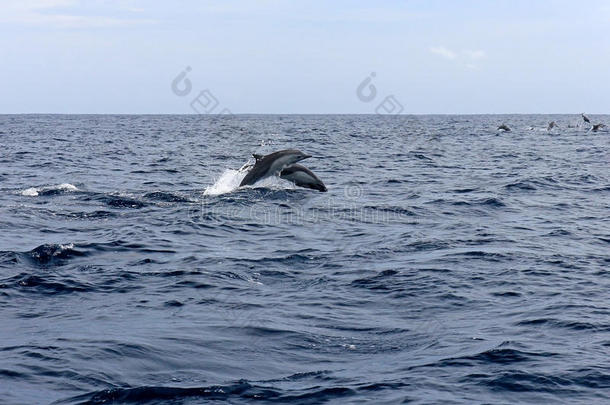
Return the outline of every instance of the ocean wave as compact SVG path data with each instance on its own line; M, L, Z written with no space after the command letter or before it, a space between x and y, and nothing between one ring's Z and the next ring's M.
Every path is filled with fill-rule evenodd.
M31 293L34 292L43 295L50 295L67 294L77 292L86 292L95 290L93 286L89 284L80 282L70 278L63 278L57 281L55 276L45 276L23 273L8 279L2 280L2 288Z
M107 205L113 208L121 208L140 209L148 205L144 202L137 199L125 196L105 195L98 198Z
M400 287L396 285L396 280L392 278L400 273L394 270L385 270L375 275L370 277L357 279L351 282L351 286L362 287L373 290L390 290L395 289Z
M54 215L65 218L69 219L86 220L94 220L103 219L114 218L118 215L110 211L102 210L95 210L93 211L85 211L73 212L65 211L55 212Z
M68 244L44 244L37 247L26 253L25 256L27 257L33 262L40 265L46 265L67 260L73 257L84 256L87 254L74 248L74 244L70 243Z
M156 191L158 192L151 192L144 194L143 198L156 201L169 202L194 202L187 198L177 194L166 192L162 192Z
M547 352L540 353L521 351L516 349L499 347L493 349L487 350L477 354L445 359L435 364L436 367L459 366L470 367L475 366L478 364L484 365L492 363L501 364L510 364L526 362L533 362L542 359L554 356L558 356L560 354Z
M27 196L31 197L38 196L47 196L60 194L70 192L78 191L77 187L71 184L67 183L63 183L61 184L52 186L48 186L34 187L23 190L19 193L23 196Z
M169 403L167 401L181 401L189 399L211 401L227 401L232 402L236 400L275 403L321 403L334 399L344 398L355 395L356 391L346 387L314 387L293 392L265 386L252 384L243 380L234 384L187 388L176 387L150 386L130 388L113 388L95 392L55 402L56 405L78 405L83 404L97 405L113 403L134 404L142 404Z
M533 319L523 320L516 323L516 326L528 326L541 327L541 326L579 331L584 330L596 332L610 332L610 323L596 323L580 321L574 321L549 318L537 318Z

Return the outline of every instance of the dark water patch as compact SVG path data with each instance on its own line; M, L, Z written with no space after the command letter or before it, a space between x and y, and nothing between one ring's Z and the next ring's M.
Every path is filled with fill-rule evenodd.
M366 288L372 290L390 290L396 287L395 284L395 280L392 280L393 277L399 274L399 272L394 270L386 270L379 273L374 276L366 278L357 279L351 282L351 286Z
M169 300L171 301L166 301L164 304L165 307L180 307L184 306L184 303L181 302L176 300Z
M433 200L427 203L433 205L442 205L447 204L451 206L468 208L471 207L476 207L478 206L486 208L501 208L507 206L500 198L492 197L488 198L483 198L471 200L453 200L442 198Z
M302 372L293 374L288 376L276 379L272 379L261 381L257 381L255 382L268 383L273 383L289 381L294 381L307 380L312 378L316 379L320 381L324 380L328 380L331 373L327 370L322 370L320 371Z
M606 192L610 191L610 185L608 185L606 186L593 188L592 191L593 192Z
M610 388L610 374L601 372L594 369L581 369L554 373L556 374L542 373L530 373L516 370L504 371L495 375L479 374L466 376L462 381L468 383L475 381L477 384L485 386L495 391L506 392L518 392L549 393L557 396L556 398L573 395L577 397L583 394L582 389L594 389L599 390ZM610 398L608 394L598 390L599 395L594 402L598 400L605 402Z
M61 265L65 263L69 260L76 257L82 257L88 254L84 251L76 249L73 244L67 244L63 245L59 244L45 244L39 246L28 252L23 254L30 262L39 265Z
M75 397L67 400L56 402L56 404L98 404L117 403L130 404L135 403L139 404L152 403L177 403L190 398L208 401L225 401L229 403L236 401L249 401L277 403L296 403L309 404L325 402L333 398L344 397L353 394L352 390L345 388L317 389L311 389L311 392L295 395L284 393L278 390L250 384L244 381L232 385L214 386L195 388L153 387L121 388L115 388Z
M549 236L553 237L556 236L568 236L573 234L569 231L562 229L558 229L550 232L546 235Z
M569 177L570 183L577 184L577 185L586 184L596 184L604 180L598 176L593 175L589 174L583 174L585 175L580 175L575 178Z
M4 252L0 252L0 265L13 265L17 263L18 261L18 257L19 253L17 252L5 251Z
M152 347L143 344L112 342L106 342L111 344L102 345L99 350L101 351L103 356L119 358L132 358L141 359L150 358L156 356L156 349Z
M493 292L489 293L493 296L500 297L520 297L522 294L518 292L512 291L505 291L503 292Z
M419 160L421 160L431 162L433 161L433 159L420 152L415 151L411 151L410 150L409 155Z
M537 190L537 189L531 182L527 181L518 181L505 185L504 187L509 190L514 190L512 189L531 191Z
M59 195L67 192L65 191L67 190L57 189L45 189L38 191L38 195L41 196L50 196Z
M575 370L570 373L570 378L573 383L584 387L602 390L609 389L610 387L610 373L607 367L603 368L586 368ZM610 397L610 394L606 393L605 398Z
M89 266L78 266L73 273L69 274L55 272L48 268L34 272L23 272L4 278L0 278L0 288L10 294L14 295L33 294L43 296L47 296L77 293L124 293L142 288L140 284L134 283L138 277L128 272L113 272L105 275L103 268L93 269ZM36 311L31 311L18 316L22 318L31 317L38 317L45 314Z
M83 395L56 402L55 404L100 404L117 403L128 404L177 403L189 399L195 399L207 401L221 401L231 403L238 401L276 403L297 403L306 404L323 403L332 399L344 398L355 394L354 390L342 387L322 388L313 387L303 392L293 393L257 385L253 385L245 381L241 381L231 385L214 386L193 388L159 387L114 388Z
M406 183L406 181L405 180L395 179L389 179L385 181L387 182L385 183L390 184L397 184Z
M146 193L143 198L156 201L169 202L192 202L191 200L185 197L176 194L165 192L154 192Z
M486 198L474 201L474 204L483 205L483 206L498 207L496 208L504 207L507 205L498 198L492 198L494 197L490 198Z
M10 379L26 380L30 377L29 376L28 374L6 369L0 369L0 377Z
M28 274L24 274L13 277L12 279L4 280L2 284L8 288L14 289L18 291L46 295L68 294L75 292L85 292L93 290L93 286L70 279L65 278L60 281L55 280L55 277L47 276L41 276Z
M103 202L109 206L115 208L128 208L139 209L145 207L147 203L140 201L133 198L114 196L109 196L102 199Z
M504 371L494 375L480 374L472 374L465 377L460 381L464 383L470 383L474 382L491 390L502 392L526 392L549 393L556 395L577 395L578 389L571 387L571 381L568 379L552 375L527 373L518 371Z
M512 191L516 191L521 190L525 191L548 190L559 190L565 188L565 184L562 185L559 179L562 177L556 178L552 176L546 176L534 177L528 176L515 181L511 182L505 185L505 189ZM572 180L571 174L568 179ZM577 182L574 184L582 184Z
M83 196L82 199L84 201L93 201L101 203L113 208L121 209L122 208L139 209L148 205L144 202L135 198L125 196L121 196L109 194L99 193L94 193L90 192Z
M562 320L553 318L540 318L536 319L532 319L520 321L516 323L516 326L533 327L546 327L562 329L568 329L576 331L606 332L610 331L610 323L606 324L599 324L587 322Z
M89 212L59 212L55 214L55 215L71 219L86 220L93 220L114 218L118 215L112 212L103 210L96 210Z
M447 242L440 240L429 240L431 241L423 240L418 241L407 244L405 249L398 251L403 251L422 252L440 250L445 249L451 245Z
M557 356L557 354L547 352L539 353L520 351L515 349L505 348L498 348L494 349L488 350L475 355L446 359L435 365L440 367L453 366L473 367L477 364L485 365L493 363L498 364L511 364L516 363L538 361L553 356Z
M454 257L463 257L473 259L482 259L487 261L498 262L503 262L510 259L510 257L504 254L495 252L488 252L480 250L475 250L471 251L467 251L448 254L445 257L449 258Z
M207 289L212 288L215 286L214 285L207 283L198 282L190 280L183 280L177 282L172 286L168 289L170 290L175 289L181 289L185 288L194 289Z
M236 198L243 198L250 202L259 200L271 201L275 200L286 201L284 200L299 199L310 194L310 190L302 189L276 189L261 187L254 188L246 187L233 192L234 197L229 200ZM223 201L226 202L226 201L223 197Z
M452 190L453 193L462 194L474 192L479 191L479 189L475 188L460 188Z
M259 266L272 265L276 266L278 265L293 266L305 264L309 264L321 257L314 256L316 252L312 250L306 249L288 255L271 257L264 257L256 259L244 260L246 259L235 260L234 263L240 263L247 264L251 266Z
M362 210L357 210L357 213L363 216L363 220L364 219L368 218L373 220L384 221L403 216L416 216L417 214L410 209L398 206L377 206L367 205L362 208ZM367 216L367 211L369 213Z
M152 276L166 278L175 278L183 276L196 276L206 274L204 271L194 269L192 270L171 270L163 271L143 272L139 273L143 275Z

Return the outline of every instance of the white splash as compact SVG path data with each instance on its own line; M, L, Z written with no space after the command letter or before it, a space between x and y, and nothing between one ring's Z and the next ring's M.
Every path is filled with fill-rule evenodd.
M77 187L71 184L67 183L62 184L53 186L35 187L29 188L24 190L19 193L23 196L38 196L40 192L44 192L56 190L61 191L68 191L66 192L78 191Z
M21 190L21 195L24 196L38 196L39 191L41 191L37 188L29 188L22 191Z
M225 170L220 177L216 180L214 184L206 188L203 194L214 196L229 193L237 189L249 170L250 170L253 164L252 162L246 162L239 170L229 169ZM256 188L263 187L273 189L285 189L296 188L291 182L283 180L276 176L270 176L256 183L256 186L246 186L244 187Z
M73 243L70 243L66 244L59 244L59 248L60 248L58 252L54 253L54 255L56 255L63 251L74 248L74 244Z
M204 192L204 195L218 195L228 193L233 191L239 187L239 185L245 176L248 171L243 171L231 169L226 169L222 174L215 182L213 185L207 187Z

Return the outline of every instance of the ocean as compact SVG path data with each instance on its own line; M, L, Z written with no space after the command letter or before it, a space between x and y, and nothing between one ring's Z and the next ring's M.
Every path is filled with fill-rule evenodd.
M424 116L398 115L0 115L0 404L266 404L270 403L337 404L610 403L610 131L591 132L578 115L504 115ZM280 178L270 178L255 187L236 188L253 153L266 153L294 147L313 156L301 162L325 182L328 192L300 188ZM610 116L592 116L593 121L610 123ZM495 130L503 122L513 129L509 133ZM553 119L560 127L546 131Z

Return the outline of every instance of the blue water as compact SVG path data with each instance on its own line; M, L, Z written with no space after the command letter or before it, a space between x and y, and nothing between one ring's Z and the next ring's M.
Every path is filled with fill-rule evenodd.
M451 403L608 403L610 399L610 132L588 132L578 116L168 116L114 116L0 115L0 404L143 404L262 403L338 404ZM296 148L315 156L303 162L327 184L327 194L299 188L277 178L259 187L233 190L239 169L252 155L287 148ZM500 134L495 128L505 121L514 131ZM594 116L592 120L609 123L610 116ZM550 119L561 126L547 133Z

